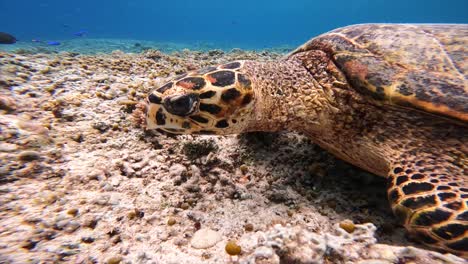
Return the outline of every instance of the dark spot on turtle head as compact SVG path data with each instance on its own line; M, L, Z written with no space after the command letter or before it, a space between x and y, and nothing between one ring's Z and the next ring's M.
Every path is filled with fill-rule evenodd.
M466 250L468 247L468 237L466 237L458 241L450 243L447 244L447 248L448 247L451 249L461 251L466 251Z
M212 84L216 86L223 87L234 84L235 80L235 76L234 72L230 71L218 71L208 75L208 78Z
M161 104L162 100L159 96L157 96L152 93L148 96L148 98L149 102L155 104Z
M456 219L459 220L464 221L468 221L468 211L464 211L464 212L458 215Z
M419 173L417 173L413 175L412 174L411 179L415 180L419 179L423 179L424 177L424 175Z
M206 91L208 92L201 93L199 96L200 99L207 99L212 97L217 93L214 91Z
M449 186L439 186L438 185L437 190L451 190L451 187Z
M207 112L214 115L218 114L222 109L217 105L211 104L207 104L201 103L199 108L201 112L202 111Z
M177 85L182 87L186 89L198 90L205 86L205 82L204 78L198 77L188 77L181 80L176 83Z
M241 104L245 106L245 105L249 104L252 100L252 94L246 94L243 98L243 99Z
M460 202L454 201L456 202L452 202L444 205L444 207L454 210L458 210L462 207L462 203Z
M165 125L166 121L164 120L166 120L166 116L165 115L162 111L162 109L159 109L156 114L156 124L159 125Z
M447 220L451 217L452 213L440 209L436 209L432 211L428 211L420 213L414 220L414 224L424 226L430 226L443 222Z
M443 192L445 193L440 193L438 194L439 198L443 201L445 201L452 198L456 197L456 194L455 193L447 192Z
M236 88L231 88L227 90L221 95L221 99L226 102L228 103L238 98L241 94Z
M409 180L407 176L400 176L397 178L396 185L401 185L403 183L407 182Z
M413 197L405 199L401 204L406 207L410 208L411 209L417 209L425 206L428 205L434 206L437 205L436 196L434 195L429 195L431 196L417 197Z
M195 73L202 75L216 70L217 68L213 66L210 66L206 67L200 69Z
M157 89L156 91L162 94L163 93L167 90L172 87L173 83L174 82L170 82L166 84Z
M190 116L189 118L199 123L208 123L208 119L205 118L201 116L197 115L192 115L194 116Z
M459 190L462 192L467 192L468 194L468 188L460 188Z
M410 182L410 183L404 186L403 187L402 189L403 191L406 195L415 194L432 190L434 189L434 187L431 183L423 182Z
M401 167L397 167L393 170L394 174L397 174L403 172L403 169Z
M449 186L454 186L455 187L459 186L458 183L452 182L448 183Z
M238 81L244 88L251 89L251 82L249 78L243 74L240 74L239 72L238 77Z
M468 226L466 225L456 223L454 224L449 224L438 228L432 231L435 233L435 234L442 238L447 240L451 240L456 238L462 235L467 231L468 231Z
M228 122L226 121L228 120L221 120L217 122L215 126L215 127L220 128L225 128L229 126Z
M239 62L230 62L232 63L228 63L221 66L222 69L238 69L241 65L241 63Z

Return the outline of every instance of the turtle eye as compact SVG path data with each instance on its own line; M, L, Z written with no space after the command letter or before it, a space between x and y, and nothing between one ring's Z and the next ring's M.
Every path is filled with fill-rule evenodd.
M164 106L169 113L179 116L187 116L194 112L195 111L199 101L198 96L194 94L190 94L186 95L183 95L170 97L165 99L164 102Z

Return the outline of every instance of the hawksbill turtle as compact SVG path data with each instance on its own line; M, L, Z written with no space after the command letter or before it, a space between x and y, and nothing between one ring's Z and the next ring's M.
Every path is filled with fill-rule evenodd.
M274 62L236 61L183 74L151 92L146 99L146 121L148 129L158 128L169 133L182 134L212 134L221 135L255 131L295 131L305 134L322 147L342 159L370 172L386 178L388 199L395 215L413 237L430 247L468 257L468 84L467 80L468 68L468 24L360 24L337 29L313 38L280 60Z

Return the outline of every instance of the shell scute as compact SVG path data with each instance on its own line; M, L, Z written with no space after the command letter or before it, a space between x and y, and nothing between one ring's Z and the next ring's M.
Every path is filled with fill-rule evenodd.
M349 83L354 89L375 99L395 105L407 107L468 122L468 25L421 25L399 24L362 24L334 30L312 39L297 49L290 55L311 50L321 50L326 52L345 75Z

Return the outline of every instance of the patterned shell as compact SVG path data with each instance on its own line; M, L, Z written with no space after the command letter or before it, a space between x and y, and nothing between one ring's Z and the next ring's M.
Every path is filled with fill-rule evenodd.
M328 53L343 72L354 89L378 99L400 106L408 107L468 122L468 84L467 80L468 70L468 25L456 24L422 24L418 25L402 24L361 24L337 29L314 38L298 48L292 54L309 50L322 50Z

